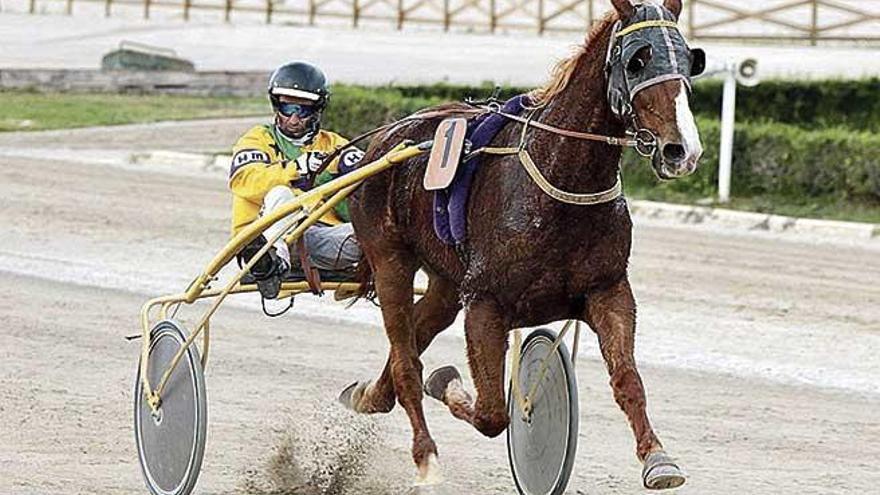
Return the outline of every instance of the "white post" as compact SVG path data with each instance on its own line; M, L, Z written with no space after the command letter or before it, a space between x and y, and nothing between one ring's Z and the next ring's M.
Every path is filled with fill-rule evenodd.
M736 64L731 64L729 68L725 73L725 79L723 89L723 96L721 122L720 151L719 160L718 189L719 203L727 203L730 198L731 168L735 119L735 104L737 80L735 76Z

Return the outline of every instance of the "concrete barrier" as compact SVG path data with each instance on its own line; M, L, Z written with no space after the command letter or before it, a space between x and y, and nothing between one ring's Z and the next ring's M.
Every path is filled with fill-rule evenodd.
M200 72L144 71L69 69L0 69L0 89L30 90L40 92L91 92L157 94L176 94L202 96L256 96L265 94L268 74L264 71L242 72L210 71Z
M825 236L842 238L869 239L880 238L880 225L876 224L789 217L778 215L739 211L701 206L682 205L640 200L629 200L630 208L633 215L652 219L689 224L709 224L743 230L764 231L782 233L807 234L820 237Z

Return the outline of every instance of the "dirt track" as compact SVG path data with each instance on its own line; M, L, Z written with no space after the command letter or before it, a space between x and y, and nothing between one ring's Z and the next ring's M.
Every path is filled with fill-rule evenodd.
M640 304L639 355L653 423L671 454L679 458L691 477L681 494L755 493L869 493L880 485L875 459L880 458L880 252L876 245L817 245L759 235L721 234L710 230L638 224L632 267L633 281ZM85 156L69 162L0 157L0 323L0 494L145 493L138 469L131 427L132 381L139 347L121 337L137 332L136 312L147 296L179 291L226 238L229 205L222 178L179 176L88 164L89 143L105 130L90 130L37 137L0 136L0 147L78 147ZM384 361L386 342L371 320L356 324L365 308L335 320L306 302L290 316L272 321L242 304L225 307L215 319L212 359L207 375L210 409L208 448L197 493L265 492L294 485L301 477L289 466L300 466L313 487L344 486L343 493L396 494L406 492L413 475L409 459L409 431L402 410L377 418L350 417L334 403L337 392L354 379L372 376ZM588 334L578 370L581 398L581 442L569 493L612 494L639 493L639 470L626 420L613 401L593 337ZM448 482L434 493L513 494L503 439L485 440L431 401L426 407ZM114 129L118 147L137 142L152 148L190 149L178 126L169 127ZM462 342L454 335L438 340L426 356L426 370L448 362L466 368ZM193 131L200 149L222 149L244 122L228 121ZM363 475L327 481L340 462Z

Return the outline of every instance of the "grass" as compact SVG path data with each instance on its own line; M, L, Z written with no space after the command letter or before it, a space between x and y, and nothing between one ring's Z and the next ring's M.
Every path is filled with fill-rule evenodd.
M109 94L44 93L13 91L0 91L0 131L42 130L177 120L263 115L267 113L267 101L263 98L170 96L172 95L131 95Z

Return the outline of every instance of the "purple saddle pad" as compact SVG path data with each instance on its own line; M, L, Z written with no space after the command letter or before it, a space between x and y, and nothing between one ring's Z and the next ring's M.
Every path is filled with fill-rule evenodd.
M435 233L445 243L451 245L461 245L466 239L466 218L469 193L473 178L482 160L483 155L476 155L460 165L452 182L448 188L435 192L433 215ZM466 138L471 144L471 151L487 146L510 120L496 113L486 113L469 121ZM502 107L502 112L519 115L528 103L528 95L518 95L508 100Z

